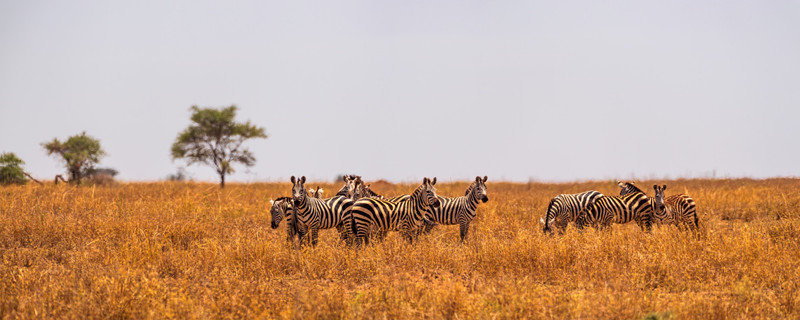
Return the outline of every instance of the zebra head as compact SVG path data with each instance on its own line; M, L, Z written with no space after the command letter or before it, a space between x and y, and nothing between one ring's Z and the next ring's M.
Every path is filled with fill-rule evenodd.
M295 205L299 205L306 202L307 193L308 194L305 188L304 184L306 181L306 176L302 176L299 180L295 176L291 176L291 181L293 185L292 190L292 198Z
M346 197L350 198L352 199L356 190L357 186L357 181L361 181L361 176L353 175L345 175L343 179L345 183L345 188L347 193Z
M270 212L272 217L271 226L272 229L277 229L280 223L286 215L286 210L288 210L290 203L287 201L291 199L287 197L281 197L275 200L270 200L271 207Z
M436 190L434 186L437 182L437 178L435 176L432 180L426 177L425 177L423 181L422 188L423 192L422 196L423 202L425 205L434 207L435 208L440 206L440 202Z
M637 187L633 182L628 182L620 181L616 184L621 188L619 196L624 196L624 195L637 192L645 194L644 193L644 191Z
M352 192L350 192L350 199L355 201L363 197L368 196L364 190L364 183L359 176L358 178L354 179L353 183Z
M664 185L660 186L655 184L653 187L655 192L655 196L653 201L653 205L654 215L660 216L659 214L663 215L665 211L665 204L664 202L665 196L664 192L668 186Z
M488 179L488 176L484 176L483 178L476 176L476 181L472 184L475 186L471 189L474 199L478 199L485 203L488 201L487 189L485 183Z
M310 196L313 198L321 198L324 191L320 186L316 186L318 187L315 189L309 189L308 192L309 196Z

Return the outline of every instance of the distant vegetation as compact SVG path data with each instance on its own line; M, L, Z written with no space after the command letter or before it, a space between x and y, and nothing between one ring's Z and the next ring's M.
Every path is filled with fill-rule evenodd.
M13 153L4 153L0 155L0 184L4 185L15 184L25 184L28 180L22 167L24 162Z
M264 128L258 127L248 122L240 123L234 121L238 108L234 106L220 109L206 108L200 108L192 105L191 125L179 134L172 146L171 153L173 159L185 159L189 165L197 163L208 165L215 169L220 178L220 186L224 188L226 175L234 172L233 164L238 163L249 167L254 165L256 160L252 153L241 145L247 140L259 138L267 138Z
M68 182L74 184L80 184L84 178L97 174L95 167L99 162L101 158L106 155L105 151L101 148L100 141L83 132L80 134L69 137L66 141L62 142L55 138L51 141L42 144L48 154L53 156L63 161L68 173ZM116 174L116 169L112 176Z

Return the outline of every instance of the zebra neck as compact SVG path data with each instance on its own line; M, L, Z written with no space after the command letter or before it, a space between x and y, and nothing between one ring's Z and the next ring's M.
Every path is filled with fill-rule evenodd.
M468 196L464 196L467 198L467 203L470 208L476 208L479 203L479 201L476 194L474 192L470 192Z
M308 197L302 197L300 203L294 205L295 212L296 212L298 216L304 216L307 214L308 210Z
M347 197L347 184L346 184L334 195L339 196L343 196Z
M421 212L427 209L427 207L424 203L424 199L422 199L422 193L421 188L417 188L411 195L409 201L416 212Z

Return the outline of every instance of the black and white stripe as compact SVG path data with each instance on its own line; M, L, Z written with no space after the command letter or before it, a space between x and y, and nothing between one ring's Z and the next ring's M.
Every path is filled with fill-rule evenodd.
M577 217L593 205L597 199L603 196L600 192L592 190L574 194L559 194L550 200L546 213L545 218L541 220L544 225L543 232L548 233L552 232L553 226L557 227L562 234L569 222L574 222Z
M423 223L424 217L429 206L439 206L440 202L437 197L435 188L436 178L430 179L424 178L422 184L417 187L406 201L391 201L373 198L362 198L355 202L350 209L350 225L356 245L362 241L367 244L371 227L379 232L392 231L400 231L404 237L413 242L414 237Z
M653 222L661 224L673 224L679 227L684 226L694 230L699 227L699 221L696 210L696 205L694 199L687 195L683 194L672 195L668 197L665 196L666 185L654 185L655 196L653 202ZM620 195L636 192L643 192L631 182L620 182L621 190Z
M469 225L476 215L476 211L479 201L484 203L488 201L487 190L485 183L489 177L486 176L482 178L478 176L467 188L464 196L454 198L438 196L440 203L439 207L428 207L424 230L427 234L436 224L449 225L459 224L460 228L460 233L461 241L463 242L469 230Z
M653 210L650 198L643 192L633 192L620 197L612 196L605 196L598 198L592 206L586 211L578 216L576 220L576 227L581 228L591 225L599 229L610 227L611 223L623 224L634 220L643 230L650 232L652 224L652 214Z
M301 223L295 224L295 218L292 203L292 198L286 197L281 197L274 200L270 200L271 205L270 212L272 217L271 226L272 230L278 228L281 222L285 219L287 223L287 241L293 242L295 237L298 237L301 241L307 232L307 228Z
M294 209L298 221L307 227L311 236L311 241L312 245L316 245L318 236L318 231L322 229L336 228L339 232L342 239L347 239L349 230L344 227L343 218L348 208L352 205L353 201L346 196L339 195L325 199L318 199L309 197L304 185L306 181L305 175L297 180L293 175L290 180L293 184L292 192Z

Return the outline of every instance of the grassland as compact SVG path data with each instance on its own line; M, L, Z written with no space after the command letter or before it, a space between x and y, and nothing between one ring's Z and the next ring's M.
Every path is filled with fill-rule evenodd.
M570 228L564 236L543 236L539 221L550 198L556 194L594 189L612 195L618 190L611 181L573 184L530 184L488 183L490 202L481 205L466 244L459 244L457 227L440 226L412 246L393 233L386 241L358 249L344 247L333 230L322 231L319 246L298 248L285 242L285 228L270 229L269 198L289 194L290 184L231 184L223 190L211 183L126 183L109 187L19 186L0 188L0 315L5 318L479 318L800 318L800 179L771 179L767 180L703 180L643 181L638 184L667 183L667 194L688 193L696 199L701 222L699 233L682 232L671 226L655 228L652 234L644 234L634 225L616 225L611 232L579 231ZM416 186L380 184L372 188L386 195L407 193ZM437 184L440 195L462 195L467 183ZM323 184L329 192L339 187Z

